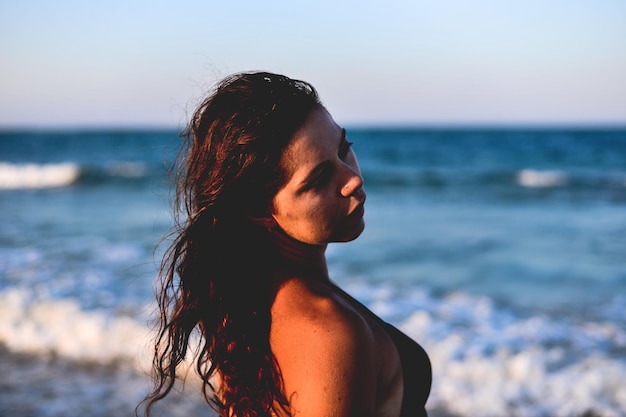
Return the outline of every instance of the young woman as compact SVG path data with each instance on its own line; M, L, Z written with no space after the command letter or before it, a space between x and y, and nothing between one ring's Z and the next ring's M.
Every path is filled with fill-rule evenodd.
M430 391L431 375L429 359L419 345L383 321L335 285L329 278L324 251L328 243L351 241L361 235L366 195L357 161L345 131L337 125L321 103L312 85L280 75L259 72L236 74L223 80L193 115L187 134L188 140L179 158L176 202L178 227L162 265L159 301L161 318L154 363L155 389L147 399L148 408L168 394L175 382L178 367L192 349L196 369L203 381L204 396L220 416L374 417L426 416L424 405ZM199 333L199 346L192 346L193 332Z

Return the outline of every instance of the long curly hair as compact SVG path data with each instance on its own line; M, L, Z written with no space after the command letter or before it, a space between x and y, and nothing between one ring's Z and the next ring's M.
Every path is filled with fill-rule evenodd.
M174 167L177 177L173 211L176 223L171 243L162 261L157 292L160 317L153 362L154 389L144 400L148 416L155 402L164 398L174 387L180 365L188 354L194 355L195 369L203 382L202 389L206 401L220 416L237 417L268 416L276 413L278 407L289 414L288 401L283 391L281 374L270 348L269 337L271 322L270 309L273 298L272 267L275 258L268 231L251 219L271 216L273 198L286 180L281 161L285 148L311 111L321 104L315 89L308 83L272 73L254 72L236 74L224 79L196 110L184 134L185 140Z

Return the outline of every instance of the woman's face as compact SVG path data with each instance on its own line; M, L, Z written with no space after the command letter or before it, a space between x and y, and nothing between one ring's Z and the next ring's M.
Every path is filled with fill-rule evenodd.
M339 127L324 108L320 107L311 112L304 124L294 135L282 159L283 166L286 171L287 183L278 191L273 201L273 218L277 223L289 236L305 243L321 245L326 243L352 240L360 235L364 227L364 204L366 196L363 188L363 181L355 155L346 139L345 130Z

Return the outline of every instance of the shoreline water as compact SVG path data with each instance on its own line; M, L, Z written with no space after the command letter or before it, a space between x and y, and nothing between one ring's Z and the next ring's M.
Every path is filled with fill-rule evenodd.
M0 372L9 371L0 383L0 415L10 415L14 417L61 417L67 415L67 409L71 407L75 415L95 417L134 417L136 408L143 399L150 379L144 375L122 370L119 366L95 364L88 366L58 359L43 360L39 358L21 354L10 354L0 348ZM173 392L171 397L155 406L155 415L167 415L171 417L186 417L193 415L215 416L194 386L187 386L183 392ZM459 417L436 409L430 409L429 417ZM66 385L49 383L54 380L66 379L70 375L72 379L71 383ZM19 375L14 372L16 363L20 365ZM46 398L45 402L32 401L33 398ZM143 415L143 408L138 408L139 415Z
M626 211L626 130L597 131L539 130L474 130L348 129L348 133L359 158L368 193L365 233L353 243L328 247L329 269L334 280L384 319L396 325L425 346L434 364L434 384L428 406L432 416L533 417L626 417L626 323ZM154 247L170 226L165 167L175 154L176 132L40 132L36 135L0 135L0 266L0 369L5 377L0 384L0 415L29 416L128 415L146 391L147 334L153 299L152 288L159 256ZM172 405L171 416L205 411L201 400Z
M610 351L626 345L626 332L616 324L592 322L583 323L555 321L547 316L535 315L521 317L496 305L488 298L455 292L440 298L425 288L407 289L353 282L341 285L369 306L384 319L390 321L424 346L432 359L434 375L433 386L428 405L432 415L446 414L462 417L471 415L525 417L548 416L619 416L626 392L622 382L626 379L626 366L618 351ZM11 352L4 347L0 352L0 368L5 376L0 397L0 410L10 410L12 415L20 417L32 415L64 415L80 406L88 410L97 399L109 404L98 412L89 411L88 415L105 416L132 409L147 391L150 355L148 327L128 317L109 318L108 325L102 327L101 313L66 308L59 317L59 308L65 301L48 302L47 312L56 311L57 317L38 314L17 313L23 320L14 321L10 336L31 342L30 346L13 346ZM183 415L192 409L198 412L208 409L198 396L199 388L189 382L188 389L180 401L166 402L169 415ZM79 338L70 334L39 333L40 345L32 345L32 338L21 337L33 328L46 329L47 323L60 322L79 334ZM88 339L83 338L85 329L92 333ZM0 338L6 339L5 330L0 330ZM28 402L28 397L44 400ZM413 311L406 315L407 305ZM76 329L72 323L83 323Z

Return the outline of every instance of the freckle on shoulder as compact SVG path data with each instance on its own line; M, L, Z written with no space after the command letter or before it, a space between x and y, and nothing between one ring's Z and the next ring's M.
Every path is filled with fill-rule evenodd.
M272 310L272 332L276 337L286 332L292 337L303 336L313 333L324 333L330 336L344 338L359 337L366 328L365 323L361 316L337 298L329 288L323 284L301 279L293 279L285 283L278 292Z
M297 319L314 320L319 317L323 317L328 315L333 316L337 315L341 316L347 313L344 307L335 297L330 288L321 283L299 278L295 278L287 281L282 285L276 295L272 309L273 320L289 319L290 320Z

